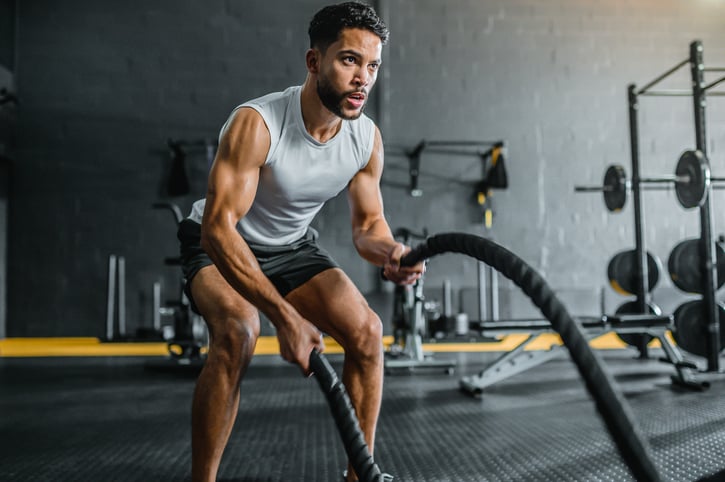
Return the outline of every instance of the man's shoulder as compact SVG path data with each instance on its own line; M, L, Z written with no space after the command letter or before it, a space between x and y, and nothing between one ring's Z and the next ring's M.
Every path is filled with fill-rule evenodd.
M282 91L269 93L256 98L254 98L243 103L242 106L258 106L260 107L272 105L280 103L286 103L291 96L301 87L298 86L293 86Z

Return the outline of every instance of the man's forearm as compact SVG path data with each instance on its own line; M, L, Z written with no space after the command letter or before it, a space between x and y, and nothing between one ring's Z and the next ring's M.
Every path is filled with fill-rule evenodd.
M400 243L396 242L392 235L389 227L383 219L379 219L370 225L367 229L359 228L355 229L353 235L354 244L361 257L373 264L380 267L384 265L394 247Z
M218 227L202 225L202 236L201 245L225 279L243 298L251 303L266 315L277 328L287 317L287 312L294 309L282 297L268 278L263 273L256 258L243 238L236 231Z

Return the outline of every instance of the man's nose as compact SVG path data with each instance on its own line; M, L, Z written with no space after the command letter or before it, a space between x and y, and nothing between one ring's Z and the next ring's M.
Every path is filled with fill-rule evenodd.
M358 69L354 81L355 84L362 87L367 86L370 81L371 75L365 67Z

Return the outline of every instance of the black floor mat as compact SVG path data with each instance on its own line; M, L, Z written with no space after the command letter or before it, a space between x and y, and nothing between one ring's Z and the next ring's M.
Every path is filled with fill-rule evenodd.
M454 376L431 370L386 376L375 456L380 468L395 475L397 481L622 481L631 480L569 359L562 357L489 387L478 400L458 391L458 376L474 373L492 360L495 354L439 355L457 357L460 366ZM144 360L127 358L55 359L0 359L0 481L189 481L190 455L190 408L194 382L194 373L155 373L143 369ZM298 370L274 357L255 358L243 383L239 415L219 471L220 482L297 481L339 481L346 457L324 399L315 382L301 377ZM635 360L633 351L623 350L602 353L632 407L637 421L652 445L655 462L668 480L680 482L711 476L725 468L725 378L712 377L712 387L704 392L687 392L672 387L668 379L673 368L657 362ZM340 356L329 356L337 370L341 369Z

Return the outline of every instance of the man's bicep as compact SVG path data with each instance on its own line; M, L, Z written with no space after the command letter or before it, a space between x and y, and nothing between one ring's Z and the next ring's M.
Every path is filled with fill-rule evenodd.
M382 174L383 158L382 143L380 135L377 130L373 151L365 168L358 172L352 180L349 187L348 193L353 225L354 228L362 227L364 229L366 224L372 223L378 218L383 216L383 203L380 188L380 182Z
M371 174L364 171L359 171L351 182L348 191L348 196L351 212L353 216L353 222L357 218L363 218L373 216L382 213L382 199L379 186L379 180Z
M204 217L209 216L209 220L221 217L225 220L237 221L246 214L255 197L259 176L259 171L266 159L270 146L270 135L261 115L252 109L243 108L238 111L221 136L218 152L209 174L207 197Z
M223 161L217 163L210 173L209 184L206 199L205 210L203 218L209 222L222 220L235 223L245 215L251 206L256 192L258 177L258 169L247 169L242 171L237 167Z

